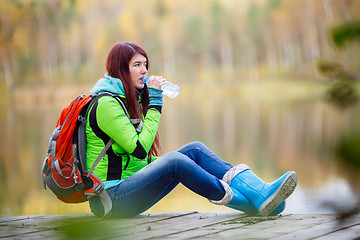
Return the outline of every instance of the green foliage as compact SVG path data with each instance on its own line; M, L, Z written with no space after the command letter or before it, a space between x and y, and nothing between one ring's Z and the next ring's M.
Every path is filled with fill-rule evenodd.
M197 53L202 50L201 46L205 43L206 40L205 37L203 33L203 29L202 22L199 16L195 15L188 18L186 24L186 30L187 34L189 37L189 42L186 47L190 54L191 53Z
M273 10L277 8L282 5L283 0L267 0L266 3L266 7L269 11Z
M257 35L261 34L256 30L261 27L261 18L262 20L261 13L261 9L256 3L252 2L249 7L248 10L247 18L248 22L248 28L253 37L261 39L259 38L261 37Z
M164 0L157 0L156 7L155 5L157 17L158 15L160 18L165 16L167 14L167 10L165 5Z
M317 62L317 68L319 73L323 76L331 79L346 80L355 80L354 76L346 70L345 69L342 64L339 63L334 61L321 60Z
M85 217L75 217L70 219L58 220L54 224L62 227L57 228L57 235L65 239L101 239L106 237L104 236L111 236L112 232L114 232L117 227L116 224L112 223L112 220L104 220L97 218L93 216L89 216Z
M231 17L231 13L227 12L227 10L217 1L213 1L211 4L211 12L212 27L213 27L215 31L221 31L219 30L227 31L232 28L229 28L229 26L231 26L233 22L230 18Z
M341 47L343 47L349 43L353 41L359 41L360 39L360 21L349 21L342 25L337 27L332 30L332 39L336 46Z
M344 135L338 142L335 149L336 153L337 156L342 164L344 164L347 169L355 170L356 171L360 170L360 132L352 132L354 133Z
M340 107L346 107L351 105L357 102L358 98L356 91L352 84L348 81L336 81L329 89L327 92L327 96L330 102L334 103L335 104Z
M353 75L345 69L343 65L335 61L320 60L317 64L317 68L320 74L325 77L335 80L335 83L331 86L327 92L327 96L330 101L341 107L346 107L355 103L358 99L357 95L356 90L352 84L351 81L356 79ZM332 30L332 39L335 45L339 47L343 47L350 42L360 38L360 21L352 21L344 24Z
M272 15L271 17L272 11L273 11L280 7L283 1L284 0L270 0L266 1L266 2L264 6L263 6L254 2L251 2L247 12L248 30L250 33L253 39L259 47L260 46L264 46L264 34L263 36L264 31L267 31L269 26L271 26L270 24L272 20Z

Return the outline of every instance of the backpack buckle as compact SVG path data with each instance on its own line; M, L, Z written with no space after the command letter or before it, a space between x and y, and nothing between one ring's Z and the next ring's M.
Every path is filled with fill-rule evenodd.
M93 188L94 191L99 194L104 188L102 184L96 183L95 184Z
M78 175L77 177L76 173L74 173L74 177L73 178L76 185L78 182Z

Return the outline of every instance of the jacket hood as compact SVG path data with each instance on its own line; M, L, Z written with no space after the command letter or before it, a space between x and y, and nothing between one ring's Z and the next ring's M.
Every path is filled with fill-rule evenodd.
M108 73L105 73L104 78L99 79L91 90L90 89L91 94L96 94L102 92L109 92L125 96L125 93L123 85L121 80L120 79L111 77Z

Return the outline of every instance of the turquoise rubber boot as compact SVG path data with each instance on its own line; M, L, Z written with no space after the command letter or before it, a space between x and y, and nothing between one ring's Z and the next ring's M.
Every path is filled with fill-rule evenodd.
M297 184L297 176L295 172L291 171L286 173L275 181L271 183L266 183L263 181L256 175L245 165L241 164L230 169L224 176L223 180L230 185L231 189L235 189L248 199L254 206L257 210L259 214L263 216L267 216L273 214L274 210L278 208L293 192Z
M241 193L234 188L231 187L233 194L232 200L227 204L225 206L241 211L247 214L254 215L258 214L258 212L254 205ZM269 215L273 215L272 216L280 214L285 208L285 201L284 201Z
M225 191L225 194L223 198L219 200L213 200L209 199L210 202L217 205L224 205L231 208L244 212L248 214L254 215L258 214L258 211L256 207L240 192L236 189L228 185L225 181L221 180L220 181L221 185L222 184ZM273 211L268 215L275 215L279 214L284 210L285 206L285 201L284 201Z

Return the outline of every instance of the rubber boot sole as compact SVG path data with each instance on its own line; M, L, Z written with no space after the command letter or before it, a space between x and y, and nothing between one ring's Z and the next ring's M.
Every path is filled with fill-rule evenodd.
M285 201L285 199L289 197L293 192L294 191L297 184L297 173L293 172L287 176L282 183L276 192L271 195L260 207L258 211L261 216L269 216L281 203Z

